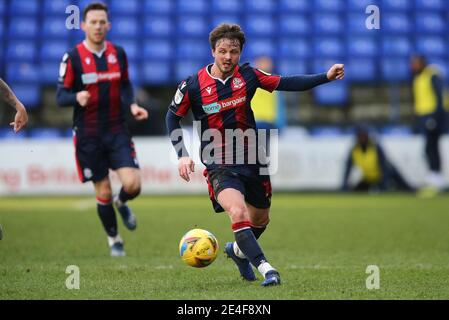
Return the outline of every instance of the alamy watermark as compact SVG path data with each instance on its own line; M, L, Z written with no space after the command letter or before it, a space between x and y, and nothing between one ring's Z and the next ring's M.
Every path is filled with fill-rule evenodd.
M72 290L74 289L79 290L80 288L80 270L78 266L74 265L70 265L66 267L65 273L70 275L66 278L65 284L67 289Z
M379 289L380 289L380 270L378 266L376 265L368 265L366 269L365 273L370 275L366 278L366 287L368 290Z

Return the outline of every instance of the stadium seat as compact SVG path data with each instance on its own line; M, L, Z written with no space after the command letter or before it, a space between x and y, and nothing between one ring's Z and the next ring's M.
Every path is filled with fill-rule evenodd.
M437 11L442 10L445 8L445 2L447 5L447 0L415 0L415 6L416 10L420 12L424 10L433 10Z
M37 65L32 63L8 63L6 67L6 77L9 82L13 82L28 83L37 82L39 79L39 69Z
M378 71L376 65L375 59L369 58L351 58L346 62L345 67L346 71L345 72L345 79L351 82L372 82L378 80Z
M43 11L47 15L52 16L50 15L61 16L65 16L67 12L65 12L67 7L73 4L73 1L67 0L44 0Z
M36 55L36 47L33 41L10 41L7 47L6 58L8 62L21 61L33 61Z
M54 62L43 62L45 63L41 63L39 70L39 82L44 85L51 85L55 87L58 80L59 74L59 69L60 63Z
M10 20L9 25L9 35L8 33L10 39L31 39L35 38L38 34L38 27L37 20L31 17L15 17Z
M142 66L142 71L140 79L143 84L151 85L152 84L164 84L169 83L172 77L170 67L172 63L165 60L156 60L152 59L151 62L144 62Z
M371 35L375 34L378 30L372 29L368 29L366 26L366 22L367 16L364 12L353 12L348 14L346 19L345 20L346 25L345 26L345 30L346 34L353 35L353 34L362 35Z
M19 131L21 132L16 133L9 127L1 127L0 130L0 139L3 140L21 140L26 139L26 131L24 130Z
M416 27L416 31L420 33L436 33L440 34L445 33L446 29L447 20L445 20L441 14L437 13L418 13L416 16L415 23Z
M386 12L391 11L401 11L408 10L412 9L413 3L413 1L409 0L382 0L382 9L386 11ZM358 0L354 0L352 1L356 1Z
M181 39L177 41L176 54L177 58L184 58L195 59L200 59L204 60L211 56L209 44L206 39Z
M273 0L248 0L246 1L245 2L245 6L244 11L246 12L255 13L259 13L264 12L269 13L273 11L275 7L275 1Z
M406 36L385 36L382 40L382 54L387 57L388 56L409 56L413 49L412 41Z
M175 78L177 82L181 81L185 79L189 76L197 73L199 69L200 69L205 66L204 62L200 60L187 60L183 59L178 61L175 64Z
M141 69L139 64L131 61L128 64L128 72L129 78L131 82L134 87L134 89L141 84L142 80L141 79Z
M4 13L5 15L6 9L6 2L4 1L0 1L0 16L1 18Z
M211 30L217 26L222 23L235 23L241 25L242 25L242 20L241 20L239 15L229 14L224 13L222 14L214 14L212 17L210 29Z
M147 37L170 37L174 31L173 24L173 17L168 15L147 15L144 19L144 35Z
M307 35L312 30L310 22L306 15L296 14L284 14L279 17L279 28L278 32L282 35Z
M381 72L383 80L390 82L406 81L410 80L411 74L409 68L409 58L384 58L381 62Z
M56 62L60 62L65 52L66 52L70 49L68 41L60 40L61 41L50 40L48 41L44 41L41 46L40 53L40 61L44 62L51 61Z
M5 34L5 29L3 21L3 19L1 19L1 14L0 17L0 41L2 40Z
M403 125L388 125L381 128L380 132L382 135L393 136L409 136L413 134L413 131L411 127Z
M58 139L62 137L62 135L59 129L55 128L33 128L35 129L30 129L28 133L29 137L35 139Z
M143 53L143 57L145 60L148 59L170 59L172 54L173 54L173 46L170 40L160 40L148 39L150 40L145 40L144 44Z
M33 108L37 107L41 105L41 89L39 84L35 83L27 84L13 83L9 83L10 87L21 102L28 108Z
M296 75L307 74L308 72L308 68L307 64L304 60L300 59L282 59L282 58L278 60L278 64L276 68L281 75L285 76L292 75Z
M66 22L66 17L62 16L63 17L49 17L43 20L42 31L42 38L45 39L66 39L70 36L71 30L67 29L65 24Z
M209 1L207 0L191 0L187 1L183 0L177 0L177 9L178 13L182 13L178 16L183 17L185 13L197 13L206 15L208 13L209 5Z
M348 103L349 97L349 92L348 83L344 81L336 81L323 86L319 86L313 89L314 94L315 102L320 105L325 105L342 106Z
M111 39L113 42L115 44L122 47L125 50L127 58L129 62L134 62L141 59L140 53L139 42L135 40L128 38L119 38L121 39L116 38L118 39Z
M280 39L279 48L280 56L288 58L305 58L309 57L313 55L313 51L309 42L303 38L298 38L284 37Z
M109 31L109 35L114 38L131 38L133 39L138 37L140 30L138 21L134 17L111 16L111 30Z
M311 136L318 137L333 137L331 136L337 137L342 135L343 134L343 130L339 127L335 126L316 126L311 128L310 127L309 133Z
M212 5L212 11L214 12L218 12L219 14L228 13L239 13L241 10L241 1L237 0L225 0L227 1L219 0L213 0Z
M404 34L412 32L412 23L410 20L410 16L403 12L399 13L392 13L388 12L383 14L382 21L382 29L385 33L390 35L393 34Z
M125 0L127 1L119 0L109 0L109 8L111 15L122 15L133 16L137 15L140 11L140 4L139 0Z
M273 43L269 38L252 38L251 41L246 44L246 47L244 51L244 55L247 59L252 60L252 59L261 55L267 55L273 57L274 57L275 53L275 51Z
M280 0L279 6L279 10L282 12L289 13L304 13L310 10L311 10L308 0Z
M347 10L350 12L360 12L365 13L366 8L370 5L376 5L380 7L380 1L383 1L381 0L348 0L347 3ZM408 0L404 0L406 1Z
M346 0L316 0L313 2L314 6L314 11L317 12L329 11L334 12L340 12L345 10L346 8Z
M376 38L363 36L354 36L347 38L347 47L346 54L352 57L373 57L378 55L378 42Z
M447 48L445 40L443 37L433 36L425 36L421 37L417 37L416 40L416 47L417 51L425 55L439 55L441 56L446 54L447 52Z
M158 13L171 14L174 9L174 0L152 0L150 1L144 1L144 10L145 14L151 14Z
M344 44L340 38L336 37L326 37L324 38L316 38L314 45L314 52L316 56L329 57L342 57L345 52Z
M344 23L341 17L337 15L333 14L323 14L319 13L314 15L314 31L318 34L339 34L343 33L344 29Z
M201 15L191 15L187 17L179 17L177 27L177 35L181 37L188 36L195 37L203 37L207 36L208 32L210 31L206 19Z
M269 15L248 15L246 18L246 22L244 27L245 31L249 37L254 36L263 36L270 37L276 33L276 27L273 18Z
M33 15L37 15L39 12L40 7L39 6L39 2L37 1L12 0L11 0L10 2L9 11L10 16L16 16Z

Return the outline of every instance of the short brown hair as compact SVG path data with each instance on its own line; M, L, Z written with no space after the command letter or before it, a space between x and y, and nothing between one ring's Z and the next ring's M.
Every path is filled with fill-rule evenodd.
M98 2L94 2L96 3L91 3L84 8L83 15L83 21L85 21L88 12L94 10L102 10L106 12L107 15L108 13L108 8L106 4Z
M209 35L209 39L210 43L212 49L215 50L216 44L220 39L230 39L232 40L237 39L240 43L240 48L242 51L245 41L245 35L243 31L239 25L235 24L231 24L223 23L218 26L211 31Z

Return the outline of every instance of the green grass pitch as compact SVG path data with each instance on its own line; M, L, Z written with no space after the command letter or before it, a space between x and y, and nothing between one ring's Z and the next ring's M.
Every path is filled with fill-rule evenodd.
M223 245L233 238L227 215L213 213L207 196L142 196L131 203L138 219L138 229L134 232L126 231L119 219L119 229L125 241L126 258L110 258L106 238L97 216L93 197L0 198L0 223L3 228L3 238L0 242L0 300L7 299L432 299L449 299L449 202L447 195L425 200L402 194L381 195L327 194L274 194L270 225L260 241L267 257L279 271L283 282L282 286L266 288L260 286L261 276L257 282L248 283L241 280L232 261L227 259L222 252ZM194 269L183 264L178 253L179 240L185 232L194 227L204 228L215 234L220 244L220 254L212 265L203 269ZM77 265L80 271L80 290L66 289L66 267L70 265ZM377 265L380 270L380 289L366 289L367 265Z

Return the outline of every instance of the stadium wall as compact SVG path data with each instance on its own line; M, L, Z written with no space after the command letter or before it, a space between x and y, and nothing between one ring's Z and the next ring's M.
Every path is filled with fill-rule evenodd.
M0 149L2 153L0 160L0 195L60 195L91 194L93 187L89 184L81 184L78 179L73 145L70 139L46 140L25 139L16 141L12 140L0 141ZM272 177L273 189L289 191L304 190L334 190L340 188L346 157L352 143L352 137L304 137L297 139L280 139L278 163L271 162L279 168ZM196 171L190 183L184 181L177 175L177 162L170 143L166 138L134 138L141 169L144 194L171 194L206 193L207 189L202 174L204 168L196 155ZM389 158L412 185L419 186L423 183L426 173L426 167L423 154L423 139L419 136L389 136L380 139ZM449 185L449 158L443 150L449 150L449 135L442 138L443 162L446 181ZM119 187L116 176L112 174L115 189ZM356 180L358 172L354 172L351 178Z

